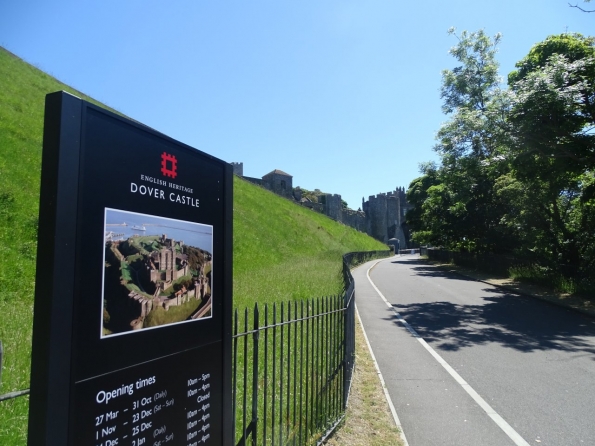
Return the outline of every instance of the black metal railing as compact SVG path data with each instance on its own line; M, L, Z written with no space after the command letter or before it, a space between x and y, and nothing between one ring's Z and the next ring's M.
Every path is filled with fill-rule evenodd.
M339 296L312 299L298 302L265 305L263 311L256 305L251 313L247 309L242 313L235 311L233 333L233 403L235 442L237 446L252 445L309 445L322 443L343 419L352 381L355 346L355 302L354 283L350 269L371 259L389 256L393 251L352 252L343 256L342 272L345 292ZM28 395L29 388L0 396L0 401Z
M236 445L299 445L308 444L331 423L339 419L344 409L346 397L345 386L349 364L345 360L352 352L345 332L348 316L342 296L330 297L270 306L266 305L261 312L256 304L250 321L247 309L242 320L243 331L239 332L240 318L237 309L234 319L233 351L235 366L233 372L233 405L235 416Z
M236 446L279 445L308 445L321 443L343 419L352 381L355 346L355 303L354 282L349 269L370 259L389 256L392 251L350 252L343 257L343 269L344 291L342 295L295 302L267 305L262 309L256 304L251 312L246 308L242 314L237 309L234 316L233 343L233 401L235 442Z
M404 255L411 254L418 254L425 255L421 253L425 251L423 251L423 248L409 248L407 249L400 249L398 252L398 254L406 254Z

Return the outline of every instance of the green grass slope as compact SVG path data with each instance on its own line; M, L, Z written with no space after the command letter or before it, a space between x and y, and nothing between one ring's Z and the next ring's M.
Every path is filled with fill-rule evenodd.
M28 388L35 273L44 102L46 93L63 90L100 105L97 101L65 85L0 48L0 337L5 351L0 394ZM336 294L340 292L341 254L349 251L387 249L384 245L367 236L240 179L234 178L234 304L239 307L250 307L255 301L260 303ZM24 445L26 440L28 396L0 402L0 445Z
M350 251L385 250L387 246L366 235L263 189L236 177L234 184L234 299L237 307L252 306L254 302L265 303L291 299L298 300L316 296L335 295L341 293L341 255Z
M0 48L0 339L4 348L4 359L0 394L29 387L29 376L35 269L39 198L40 171L45 95L50 92L64 90L97 104L98 102L65 85ZM25 444L28 398L22 397L0 403L0 444L12 445Z

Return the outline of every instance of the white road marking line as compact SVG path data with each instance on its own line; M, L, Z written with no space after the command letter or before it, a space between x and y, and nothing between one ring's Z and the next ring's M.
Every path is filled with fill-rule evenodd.
M403 446L410 446L407 440L402 426L391 398L380 370L368 338L363 325L361 318L356 306L356 312L367 346L375 367L391 412L396 425L399 430L401 439L403 443Z
M443 367L455 380L473 399L486 413L506 434L517 446L529 446L529 443L522 438L479 394L423 339L410 324L409 325L384 296L373 282L369 274L372 269L383 260L379 260L367 270L366 275L370 283L377 293L385 303L395 314L398 320Z

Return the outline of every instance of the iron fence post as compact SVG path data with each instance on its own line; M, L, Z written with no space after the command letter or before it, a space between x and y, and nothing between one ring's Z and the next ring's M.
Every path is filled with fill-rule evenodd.
M345 409L347 404L348 392L349 370L349 329L348 331L349 323L349 317L348 302L349 296L347 293L345 296L345 303L344 303L346 310L344 314L344 355L343 360L344 364L343 395L342 407Z
M272 360L273 366L272 374L273 378L272 387L272 395L271 424L271 430L272 446L276 445L275 444L275 405L276 383L276 330L277 326L276 319L276 305L277 304L273 303L273 337L272 341L273 347L272 356L273 356Z
M236 433L237 399L237 369L238 365L237 361L238 357L237 353L238 333L238 310L236 307L234 314L234 324L233 333L234 337L233 342L233 368L232 403L232 412L233 416L232 421L232 436L234 439L234 445L235 443Z
M243 394L242 417L242 429L243 435L242 440L242 446L246 446L247 434L247 422L246 418L247 394L247 379L248 351L248 338L244 336L243 353L244 362L243 367ZM248 333L248 310L246 307L244 317L244 333Z
M254 322L253 345L253 377L252 400L252 420L251 424L252 430L252 445L256 446L257 442L258 422L258 374L259 352L259 316L258 303L256 303L254 309Z
M279 376L280 381L279 386L279 393L280 397L279 404L279 446L283 446L283 392L284 372L283 374L284 356L284 302L281 302L280 311L281 311L280 318L281 316L280 337L280 353Z
M265 304L265 317L264 324L265 328L264 351L264 385L263 383L264 391L264 399L263 410L264 414L263 419L263 446L266 444L267 422L267 413L268 401L267 397L268 381L268 312L268 304Z

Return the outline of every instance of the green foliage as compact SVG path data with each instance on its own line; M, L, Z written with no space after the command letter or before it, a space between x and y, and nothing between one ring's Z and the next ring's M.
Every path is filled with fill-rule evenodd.
M131 269L129 265L125 260L121 261L121 276L124 283L127 283L132 281L131 273Z
M188 262L190 269L194 270L198 270L199 266L201 266L205 261L203 252L199 249L191 246L185 246L184 249L185 253L188 257Z
M570 61L576 61L588 58L594 55L594 48L595 38L591 37L585 37L578 33L564 33L564 34L548 36L544 41L534 45L525 57L515 64L517 70L513 70L508 76L508 84L512 86L519 81L525 78L529 73L533 73L546 66L551 56L556 55L563 55Z
M449 52L461 65L451 70L443 70L441 96L444 100L443 110L446 115L462 109L469 110L482 110L487 106L492 92L497 86L499 82L498 73L498 65L495 59L496 48L501 38L499 33L491 40L482 30L471 33L464 31L457 37L455 28L450 28L448 33L455 36L459 41L458 45L451 48Z
M593 39L582 39L583 49L589 55L582 59L573 60L565 54L552 54L543 65L529 72L511 86L513 93L512 109L510 116L515 143L513 147L517 155L524 157L536 155L539 159L555 158L563 171L571 170L578 172L595 168L595 80L595 48Z
M424 175L413 180L410 184L406 195L408 203L413 206L406 214L406 223L412 232L414 241L421 244L436 244L440 245L441 243L435 241L431 236L433 232L428 230L424 216L423 206L429 195L428 191L430 187L438 185L439 181L437 177L437 167L433 164L422 166L421 169Z
M125 255L129 255L139 253L143 255L149 255L151 251L155 250L155 246L161 247L158 242L159 236L136 236L128 239L122 244L122 248L119 250Z
M519 281L537 283L548 287L559 292L588 297L595 295L595 284L591 284L580 281L573 278L569 278L550 268L536 265L521 267L515 267L510 269L510 277Z
M513 149L517 158L517 164L525 163L521 170L526 171L527 164L538 163L538 170L544 175L550 175L550 171L582 173L585 169L591 170L595 168L595 70L595 38L583 36L579 34L564 34L555 36L550 36L543 42L536 44L525 58L516 65L520 69L509 74L509 82L512 93L512 109L509 118L511 122L514 139Z
M319 196L325 194L320 191L320 190L316 189L315 191L312 191L299 187L301 194L303 198L307 198L311 201L314 202L318 202L318 198Z
M441 156L441 166L424 167L424 175L411 183L408 193L409 200L415 207L407 216L415 240L456 250L498 252L509 251L534 260L536 271L548 270L552 277L563 277L557 283L572 283L572 289L590 288L595 281L595 105L595 39L575 34L552 36L534 46L509 77L509 90L500 90L497 81L496 45L500 36L491 40L480 31L475 33L461 33L458 44L450 52L461 65L443 72L443 109L450 117L438 132L436 150Z
M565 276L586 280L594 266L595 228L592 212L595 201L591 191L595 166L595 57L595 39L577 34L564 34L550 37L533 47L526 58L517 64L519 71L511 74L512 107L509 118L513 137L510 147L514 180L506 179L500 193L515 206L515 213L510 213L509 221L525 228L527 248L539 254L542 261ZM515 180L520 183L514 194L508 193Z
M458 44L449 51L460 65L451 70L443 70L442 97L444 101L443 110L450 118L438 131L435 149L441 156L442 164L439 169L433 168L432 173L421 180L414 180L410 187L409 193L416 207L408 221L414 231L413 238L419 242L443 246L453 249L484 251L495 251L502 250L508 235L505 227L499 223L502 204L494 192L494 180L509 168L504 155L508 135L506 131L507 125L505 119L509 104L506 94L498 87L498 64L495 57L500 35L490 38L482 31L470 33L464 31L458 37L452 28L448 33L457 36Z

